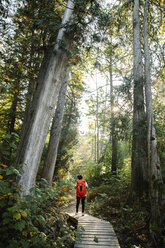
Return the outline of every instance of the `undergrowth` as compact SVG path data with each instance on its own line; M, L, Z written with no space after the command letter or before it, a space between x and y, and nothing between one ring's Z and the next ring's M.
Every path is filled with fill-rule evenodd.
M32 189L32 194L24 197L24 198L20 196L20 190L15 180L15 177L20 175L19 171L12 167L7 167L6 165L0 164L0 221L1 225L0 232L0 248L45 248L60 248L64 247L69 248L73 247L75 239L75 227L71 225L68 225L66 215L60 214L60 210L66 200L65 191L68 196L70 185L63 182L58 185L54 185L51 187L42 184L42 188L38 185Z
M107 175L102 176L102 183L100 183L100 186L95 187L91 187L88 191L88 202L89 207L88 212L91 214L104 219L110 222L113 226L119 240L120 245L122 248L145 247L149 247L149 239L148 224L150 215L149 214L149 204L145 199L141 199L141 201L135 200L133 202L130 196L130 173L125 170L119 171L117 177L116 175L106 176Z

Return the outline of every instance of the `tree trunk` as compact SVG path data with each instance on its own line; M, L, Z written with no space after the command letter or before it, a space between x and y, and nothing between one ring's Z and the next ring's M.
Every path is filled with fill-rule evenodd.
M53 120L50 136L50 138L47 152L44 166L43 171L42 177L47 180L50 185L52 184L53 175L56 162L58 148L61 132L63 117L64 112L65 100L67 88L69 73L66 73L66 75L64 79L64 82L61 87L59 95L58 102Z
M30 76L28 86L27 92L25 96L25 101L26 101L24 114L23 119L23 124L21 128L20 137L20 141L18 145L15 163L17 164L15 165L19 165L20 161L20 156L22 153L24 142L28 129L31 120L32 106L33 98L37 87L40 87L36 84L40 82L42 86L42 82L43 81L39 80L36 81L33 76ZM47 62L49 59L52 52L52 48L50 49L45 54L44 52L44 56L40 69L39 78L42 78L45 72L46 72ZM33 56L34 56L35 48L34 44L33 43L31 44L30 59L28 65L30 67L34 67ZM31 36L35 35L34 34L34 31L33 29ZM39 56L39 54L35 55L38 56Z
M112 165L111 169L113 174L116 174L117 168L117 140L113 131L112 138Z
M57 175L59 167L59 161L61 161L61 157L63 156L63 152L65 148L67 134L69 133L69 130L72 123L72 111L74 111L74 102L75 101L71 100L68 116L68 117L66 121L66 125L62 131L62 141L61 139L58 147L58 156L56 161L55 172L54 171L55 176ZM73 96L74 98L74 95ZM71 98L72 100L72 97ZM65 120L64 121L65 123Z
M40 91L41 91L42 85L42 79L43 79L47 69L48 69L48 62L51 56L51 54L53 51L52 47L51 49L46 52L43 60L41 66L37 83L35 83L32 81L29 82L27 95L26 96L26 106L24 115L24 119L23 124L21 130L20 140L17 151L16 160L16 165L18 165L21 163L22 159L22 155L24 154L25 142L25 141L27 137L29 127L31 124L32 115L33 115L35 107L36 106Z
M9 125L8 129L10 134L15 131L14 130L14 129L16 117L16 112L18 101L19 87L20 86L16 85L14 91L15 91L14 93L14 97L10 110L10 118Z
M16 118L16 114L18 102L19 87L19 83L16 83L15 87L14 88L14 98L12 102L12 104L10 110L10 117L8 129L10 134L12 134L12 132L15 132L15 126ZM9 150L10 155L9 156L9 161L7 161L11 163L12 161L12 149L10 146L10 152Z
M34 185L42 153L46 138L49 128L51 120L54 115L54 111L56 102L61 86L61 77L65 72L68 59L66 53L60 48L60 44L63 39L64 41L65 24L70 20L73 10L74 6L73 1L69 0L66 8L62 22L62 26L59 31L54 49L44 73L41 72L38 83L39 87L36 91L33 102L33 108L32 108L30 124L26 133L23 144L23 148L20 155L19 163L23 164L23 173L21 177L19 182L21 186L22 192L24 195L29 194L30 190ZM69 47L69 41L65 37L66 49L70 48Z
M139 196L142 195L146 188L147 179L146 156L145 148L146 140L145 116L144 107L143 83L144 82L143 75L142 59L141 50L140 34L139 11L139 0L134 0L133 23L133 39L134 61L134 87L133 91L134 97L133 122L133 133L132 156L132 190L139 194Z
M145 65L145 91L146 101L147 123L147 152L148 164L149 186L150 197L151 207L151 219L150 221L151 225L155 225L155 224L159 226L161 221L160 212L160 201L159 203L160 198L159 187L161 183L162 185L162 179L159 156L157 149L157 142L156 133L154 125L153 109L152 104L151 78L150 69L150 54L148 40L148 0L145 1L144 16L144 43ZM151 231L153 238L154 240L154 233Z
M96 123L97 123L95 119L95 162L97 163L97 124Z
M115 134L115 127L114 110L114 101L113 84L112 67L112 56L110 53L110 97L111 113L111 129L112 145L112 164L111 169L112 173L116 174L117 166L117 138Z
M99 107L98 92L97 76L97 73L96 76L96 92L97 90L96 95L96 161L98 164L99 160L100 153L99 140L99 116L98 118Z

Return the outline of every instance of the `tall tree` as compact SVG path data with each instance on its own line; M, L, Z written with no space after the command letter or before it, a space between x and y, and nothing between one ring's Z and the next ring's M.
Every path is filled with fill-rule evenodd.
M20 158L17 162L20 164L23 164L23 173L19 181L23 192L23 194L29 194L30 190L35 183L35 181L45 141L48 131L51 119L53 115L56 102L59 92L61 85L61 77L66 69L68 59L65 51L61 47L61 45L64 41L66 50L70 47L70 40L66 38L65 32L66 28L66 24L71 21L70 20L73 13L74 3L70 0L69 0L66 7L62 22L62 26L59 31L53 51L47 64L45 70L40 73L38 80L38 87L34 96L31 114L31 121L23 143L22 149L20 153Z
M146 138L145 120L144 103L143 86L144 80L143 73L142 56L141 51L140 32L139 9L139 0L134 0L133 21L133 42L134 64L134 86L133 93L134 99L133 108L134 106L133 113L133 132L132 155L132 190L139 194L139 196L143 194L144 191L148 188L147 183L147 166L145 146Z
M147 155L149 182L150 201L151 203L151 219L150 221L151 225L155 225L155 224L159 226L161 222L160 203L160 187L159 187L162 183L162 178L160 165L160 161L157 148L157 140L156 133L154 125L154 119L153 112L152 99L151 82L150 61L150 52L148 40L148 5L149 1L145 0L144 15L144 19L143 23L144 27L144 44L145 66L145 90L146 102L147 124ZM155 239L154 234L154 233L151 228L151 231L153 239L154 240Z
M97 72L96 73L96 161L98 164L99 160L100 154L99 135L100 134L99 131L100 131L99 128L99 115L98 117L99 113L99 104L98 91Z
M50 136L47 153L46 154L44 166L43 170L42 177L47 180L50 185L52 184L52 181L54 173L54 169L56 162L58 147L61 133L63 117L64 112L65 100L67 88L69 74L67 71L65 76L64 81L61 87L60 91L57 105L54 118L53 119L50 135Z
M72 66L72 69L70 75L69 82L67 90L66 100L64 112L63 124L60 139L58 151L57 161L56 162L54 176L55 179L63 177L67 172L69 165L72 160L73 154L73 152L78 141L78 129L79 115L78 108L82 94L84 90L81 71L78 70L77 67Z
M112 168L111 166L112 173L114 173L115 175L117 168L117 136L115 134L115 126L114 109L114 95L113 82L112 65L112 45L111 45L110 62L109 75L110 73L110 100L111 116L111 131L112 147ZM112 38L111 41L112 43Z

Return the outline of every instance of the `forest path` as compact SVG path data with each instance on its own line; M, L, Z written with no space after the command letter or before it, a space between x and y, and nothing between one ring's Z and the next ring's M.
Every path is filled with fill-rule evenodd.
M77 220L78 220L78 226L80 226L84 228L77 231L81 236L81 241L79 240L76 241L74 247L75 248L120 248L120 246L116 235L111 224L107 221L102 220L87 214L86 213L83 217L80 213L77 215L75 215L75 197L74 197L66 211L68 215Z

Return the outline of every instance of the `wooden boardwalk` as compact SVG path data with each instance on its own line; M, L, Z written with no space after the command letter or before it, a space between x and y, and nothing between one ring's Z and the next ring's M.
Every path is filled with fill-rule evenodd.
M78 227L82 227L83 227L84 231L79 228L77 232L79 232L81 236L81 241L79 240L78 239L75 243L74 248L99 248L97 247L104 248L120 248L120 246L117 238L112 226L109 222L105 221L89 215L85 214L85 216L79 216L81 215L76 216L73 214L69 213L69 215L77 219L78 221Z

